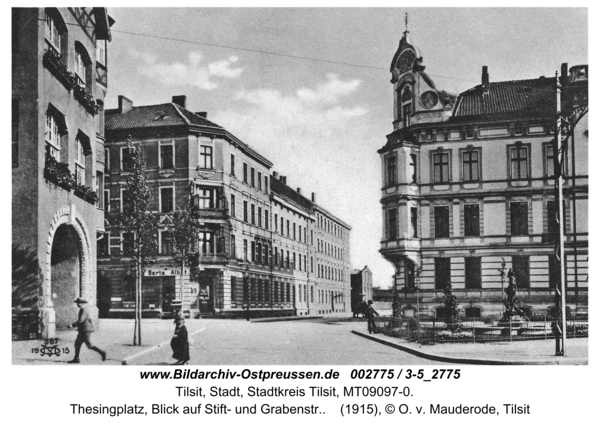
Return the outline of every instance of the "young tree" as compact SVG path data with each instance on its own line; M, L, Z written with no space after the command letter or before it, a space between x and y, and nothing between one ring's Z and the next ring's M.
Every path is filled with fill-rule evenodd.
M450 326L453 331L459 326L459 310L458 305L457 298L452 292L452 286L449 282L444 289L444 297L445 295L444 303L446 324Z
M183 208L177 208L177 210L170 214L172 225L172 240L175 253L174 259L180 267L180 294L179 298L183 308L184 280L184 266L191 266L194 262L194 258L197 254L197 237L200 226L193 209L188 201Z
M133 345L142 345L141 331L142 305L142 277L147 266L153 262L157 247L157 217L148 211L148 206L152 197L147 180L144 163L141 151L133 146L130 135L127 140L127 154L125 158L125 168L130 174L128 178L123 196L123 207L119 217L119 223L122 229L129 233L129 239L123 241L124 248L123 254L131 259L131 266L135 282L135 313Z

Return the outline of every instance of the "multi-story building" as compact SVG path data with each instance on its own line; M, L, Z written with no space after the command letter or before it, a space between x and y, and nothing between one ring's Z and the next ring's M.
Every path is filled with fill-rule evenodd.
M366 302L369 300L373 300L373 294L372 273L366 265L364 268L354 270L351 274L351 299L353 308L358 310L362 302Z
M309 295L314 279L309 269L312 247L308 240L309 230L315 220L315 204L286 185L285 177L271 174L272 163L252 148L218 125L208 120L205 112L194 113L186 109L186 96L174 96L170 103L137 107L120 95L118 109L106 111L107 155L110 159L105 182L105 203L109 211L119 211L128 174L122 164L127 151L127 138L143 152L149 185L154 197L149 209L160 217L159 244L156 261L146 269L143 279L143 310L145 314L161 315L171 310L172 301L182 301L184 310L224 316L254 316L315 314ZM103 241L99 261L99 301L102 313L111 316L133 314L135 294L129 264L122 254L128 236L114 224L110 229L111 236ZM176 208L182 208L191 201L201 228L198 235L198 270L182 269L174 262L171 213Z
M20 321L18 316L29 310L33 321L30 326L21 321L13 337L53 337L57 329L64 328L76 319L77 309L73 302L76 297L86 297L91 302L91 311L96 314L96 237L104 228L102 199L97 197L97 189L102 187L104 167L103 103L107 90L107 43L110 39L110 27L113 23L105 8L13 8L12 14L12 192L13 292L13 318Z
M383 172L382 205L384 231L380 252L396 268L395 285L405 309L415 309L419 298L422 313L434 313L443 306L443 288L450 282L464 315L473 317L503 312L503 285L499 270L505 262L505 273L511 268L515 276L522 309L531 313L545 314L554 307L554 288L560 281L560 264L555 255L558 230L556 216L554 151L552 145L556 123L556 77L497 82L490 82L487 66L483 67L481 84L455 96L440 89L424 70L423 59L409 40L406 30L392 62L391 69L394 92L394 130L387 138L387 144L379 150ZM571 311L587 312L588 248L587 211L588 205L587 114L578 124L566 150L564 195L568 293L567 303ZM576 87L587 97L587 65L571 67L569 75L564 64L561 79L568 97L569 87ZM419 289L414 286L417 273L420 277Z
M316 307L320 314L350 311L351 307L350 268L350 235L351 227L315 203L315 214L314 229L310 229L311 235L315 243L314 265L315 269L315 297ZM313 203L315 198L313 194Z

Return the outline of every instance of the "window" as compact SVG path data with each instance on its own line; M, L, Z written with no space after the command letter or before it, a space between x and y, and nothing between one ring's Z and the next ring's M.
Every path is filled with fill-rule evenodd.
M262 249L262 243L257 243L256 246L257 253L256 258L256 262L260 264L263 262Z
M465 285L466 289L481 289L481 257L466 257L465 260Z
M237 297L236 298L237 290L237 285L236 278L237 277L233 276L231 278L231 302L236 301Z
M54 158L58 161L60 161L60 133L59 122L63 122L59 118L57 114L50 111L46 112L46 127L45 134L46 150L46 154Z
M172 233L166 230L160 232L160 254L165 255L172 255L173 253L173 244Z
M230 156L230 174L233 176L235 176L235 156L236 155L232 154Z
M243 241L243 250L244 260L247 261L248 261L248 242L245 238Z
M77 42L75 44L74 67L74 72L76 79L77 84L81 87L91 89L91 60L89 55L81 43Z
M274 217L274 228L275 232L278 232L278 214L275 214Z
M248 183L248 166L245 162L243 165L243 183Z
M212 146L208 146L202 145L200 147L200 157L199 168L204 169L212 169L213 167L213 150Z
M266 208L264 212L264 225L265 229L269 229L269 212Z
M256 223L255 209L255 205L253 204L251 204L250 214L251 224L255 225Z
M252 166L251 168L250 175L250 185L251 187L255 187L255 170Z
M479 204L464 204L464 233L466 237L475 237L480 236L479 209Z
M243 218L244 222L248 222L248 203L247 201L243 201Z
M107 47L106 40L96 40L96 61L102 65L105 66L107 65L106 56Z
M258 190L262 190L262 173L260 172L258 172L257 180L258 186Z
M110 211L110 190L105 190L103 192L104 198L104 202L103 204L105 213Z
M465 131L467 140L468 139L470 139L474 138L474 133L475 135L474 129L471 127L467 127L466 132Z
M235 235L231 235L230 245L231 255L232 258L237 258L236 251L236 242Z
M76 141L75 167L75 180L78 185L85 185L85 157L84 148L82 143L79 137Z
M547 201L547 225L548 233L553 234L558 234L560 229L559 224L559 215L558 206L556 201ZM563 213L564 216L564 210Z
M555 167L554 158L555 160L554 153L554 147L550 144L545 146L545 154L546 172L546 176L550 178L555 176Z
M410 208L411 218L411 222L410 237L414 238L418 238L418 208L416 207L412 207ZM339 252L338 250L338 258L340 257Z
M528 227L528 206L527 202L511 202L510 206L511 222L511 235L516 236L527 235L529 234Z
M449 153L435 153L432 155L433 159L434 183L442 183L449 182Z
M105 149L104 152L105 156L104 158L105 170L109 170L110 168L110 151L109 149Z
M398 209L395 208L386 210L387 214L387 239L390 240L395 240L397 237L397 210Z
M266 176L264 178L264 184L265 192L268 193L269 189L269 178L270 177Z
M49 42L50 46L54 49L56 53L61 54L61 40L62 24L59 20L58 17L51 13L47 9L46 14L45 39Z
M481 318L481 308L475 307L466 307L465 310L465 317L468 319L477 319Z
M232 217L236 217L236 210L235 208L236 204L235 199L235 195L233 194L231 194L230 200L231 198L230 205L230 213Z
M451 269L450 258L435 258L435 289L443 289L450 283L451 275Z
M417 169L416 165L417 161L417 155L413 154L410 155L409 170L409 176L411 183L416 183L417 181Z
M174 145L170 144L166 145L160 145L160 169L173 169L174 167L173 155Z
M278 265L279 264L278 259L278 249L279 248L275 247L273 249L273 261L274 265Z
M122 253L126 255L132 252L134 248L134 234L130 232L123 232L122 235Z
M517 288L530 288L530 271L529 256L512 256L512 262L514 275Z
M296 269L296 253L291 254L293 255L292 260L292 268L295 269Z
M292 236L295 241L296 239L296 223L293 223L293 234Z
M172 187L167 187L165 188L161 188L159 193L160 197L160 212L164 213L168 213L173 211L174 201L173 197L174 191Z
M449 217L449 206L435 206L434 209L435 238L450 238Z
M103 173L97 170L96 174L95 187L95 191L98 195L98 208L102 210L104 210L104 196L102 196L103 190Z
M258 207L258 214L257 212L258 220L258 226L261 227L262 227L262 207Z
M290 268L290 255L289 250L286 251L286 255L285 264L286 268Z
M387 186L392 186L397 184L397 171L396 158L395 154L387 157Z
M131 158L130 154L129 149L128 147L122 147L121 150L121 170L129 170L129 166L131 163Z
M202 255L214 255L215 251L213 234L211 232L203 231L198 232L199 244L199 250Z
M412 104L411 103L403 105L402 111L403 109L403 114L404 126L405 128L410 126L410 118L412 111Z
M520 145L515 146L517 147L512 147L509 149L510 155L510 177L515 180L520 179L527 179L529 174L528 171L528 148Z
M289 237L290 235L290 223L289 219L287 220L286 221L286 236Z
M196 208L201 209L211 209L215 208L215 204L214 200L215 196L214 197L215 193L214 189L202 188L197 189L196 201L197 203Z
M463 165L463 181L467 182L478 181L480 180L479 171L479 151L475 150L471 150L462 153Z
M110 233L107 232L102 234L101 238L97 240L97 256L100 257L106 257L110 255L109 243L110 239Z

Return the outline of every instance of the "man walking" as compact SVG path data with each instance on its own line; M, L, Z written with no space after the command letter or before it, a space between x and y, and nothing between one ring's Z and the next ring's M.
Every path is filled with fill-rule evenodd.
M87 301L82 298L78 298L74 301L79 309L78 320L69 327L73 327L77 326L78 334L74 344L75 348L75 353L74 358L67 363L80 363L79 354L80 354L81 346L85 343L88 349L95 351L101 355L103 361L106 361L106 352L93 345L90 340L91 334L94 330L92 319L87 308Z
M370 334L373 333L377 333L374 317L375 315L379 316L379 315L374 309L372 306L373 302L374 301L370 300L368 302L367 308L365 312L365 316L367 317L368 325L368 330Z

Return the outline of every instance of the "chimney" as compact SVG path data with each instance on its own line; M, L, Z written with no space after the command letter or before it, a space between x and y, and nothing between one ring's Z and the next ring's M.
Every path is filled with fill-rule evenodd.
M287 185L287 177L285 176L281 176L281 179L282 183Z
M311 194L311 201L314 203L316 203L316 195L313 191Z
M201 117L206 119L207 117L207 112L196 112L195 114Z
M133 102L129 99L124 96L120 95L118 97L118 109L120 114L122 114L128 111L133 108Z
M482 85L484 86L488 86L489 84L489 79L488 68L487 66L483 66L482 69Z
M176 104L183 108L186 108L186 96L184 95L181 95L177 96L172 96L172 103Z
M297 193L300 194L301 194L301 189L299 186L297 189Z
M279 175L277 171L273 171L273 172L272 174L275 179L278 179Z

